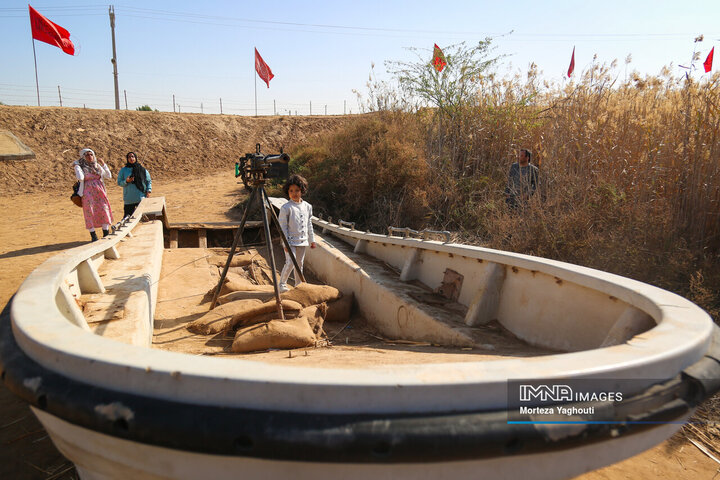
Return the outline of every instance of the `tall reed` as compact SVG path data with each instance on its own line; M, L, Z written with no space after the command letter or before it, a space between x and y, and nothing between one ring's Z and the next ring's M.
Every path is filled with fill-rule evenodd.
M667 69L657 76L641 77L635 74L620 83L616 65L595 65L576 82L563 85L543 83L532 65L527 76L507 79L484 78L474 100L453 110L451 115L436 109L387 109L297 151L295 167L310 172L317 189L310 197L334 215L356 220L361 226L383 233L386 225L451 229L466 241L587 265L653 283L690 297L717 317L720 306L720 149L720 74L699 81L674 76ZM529 148L540 171L541 191L519 212L506 208L504 194L508 170L519 148ZM375 105L398 105L378 100L388 92L373 95Z

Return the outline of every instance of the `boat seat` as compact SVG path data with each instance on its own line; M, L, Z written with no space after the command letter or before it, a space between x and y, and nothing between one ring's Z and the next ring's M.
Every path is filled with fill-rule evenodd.
M138 224L133 231L134 235L123 240L116 246L120 258L105 260L97 271L105 292L84 294L79 299L87 323L93 333L122 342L145 347L151 346L153 320L163 253L163 229L160 219Z

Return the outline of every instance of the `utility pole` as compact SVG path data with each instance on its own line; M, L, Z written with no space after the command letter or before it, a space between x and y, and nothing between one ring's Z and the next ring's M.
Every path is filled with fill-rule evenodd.
M110 4L109 9L109 13L111 30L112 40L112 57L111 62L113 66L114 85L115 99L115 109L118 110L120 109L119 93L118 80L117 62L116 53L115 30L115 19L114 6Z
M127 110L128 110L127 95L127 93L125 89L124 91L125 108Z
M222 100L220 97L220 113L222 116L223 112L222 104Z
M61 91L59 84L58 86L58 90L59 102L61 108L63 106L62 102Z

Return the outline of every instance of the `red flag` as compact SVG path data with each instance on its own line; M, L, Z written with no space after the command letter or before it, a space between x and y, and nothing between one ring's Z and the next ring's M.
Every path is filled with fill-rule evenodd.
M49 20L39 13L32 7L28 4L32 34L32 38L60 48L66 53L73 56L75 51L73 43L69 40L70 34L67 30Z
M270 68L264 61L255 47L255 65L256 71L262 80L266 83L269 89L269 82L274 76Z
M432 64L437 71L441 72L447 64L445 57L441 49L434 43L433 59Z
M569 67L567 74L569 78L572 74L573 74L575 66L575 60L574 55L575 51L575 47L573 47L573 50Z
M711 72L712 68L714 50L714 47L713 47L707 57L704 63L703 64L705 69L705 73Z

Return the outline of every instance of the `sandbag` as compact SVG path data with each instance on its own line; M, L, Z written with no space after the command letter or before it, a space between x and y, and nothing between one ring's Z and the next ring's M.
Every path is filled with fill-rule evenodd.
M220 291L223 295L227 293L238 291L269 291L274 292L274 287L271 285L258 285L253 283L249 280L246 279L238 280L235 279L230 281L223 285L223 289Z
M279 315L276 308L273 311L251 317L245 317L236 325L240 328L260 323L264 323L274 319L279 319ZM283 314L286 319L292 319L300 316L303 310L292 308L285 308L286 303L291 301L286 301L281 303L283 304ZM295 302L291 302L299 306L301 306ZM275 301L273 298L272 302L274 305Z
M327 313L325 316L325 322L347 322L350 318L354 295L351 293L348 295L343 295L340 299L327 303Z
M325 332L323 328L326 312L327 314L327 306L325 303L314 305L304 308L299 312L299 316L307 318L310 327L317 339L326 338Z
M264 262L254 262L247 266L247 271L250 277L259 285L272 285L272 269Z
M255 259L262 258L255 249L241 252L236 252L231 260L230 267L243 267L248 265ZM215 254L208 258L208 263L221 267L225 267L227 260L227 255ZM229 254L229 249L227 253Z
M224 304L233 301L245 299L257 299L264 302L273 298L274 298L274 289L269 289L258 290L254 290L236 291L228 293L219 297L218 298L218 304ZM255 286L258 287L267 287L265 286Z
M238 353L266 350L271 348L282 349L289 349L313 346L316 340L306 318L301 316L293 319L283 320L274 320L264 323L250 326L240 329L236 334L231 348L233 352Z
M225 278L225 286L228 290L232 291L245 290L252 289L252 287L256 286L250 279L244 276L234 272L228 271Z
M224 283L221 288L219 296L223 296L235 291L241 291L257 289L263 291L267 289L263 286L255 285L252 281L236 273L228 272L226 275ZM209 302L213 297L217 287L215 284L202 298L201 303Z
M229 274L231 272L240 276L248 280L252 280L251 279L247 271L246 267L230 267L228 270ZM218 269L218 274L222 274L221 273L223 269L224 268L220 267Z
M257 316L270 313L270 314L274 313L275 319L279 316L277 312L277 307L275 299L272 299L258 305L254 305L252 309L248 309L233 316L228 325L228 330L234 328L236 325L241 324ZM290 316L293 312L296 314L303 308L299 303L289 300L281 300L281 304L284 312L288 312Z
M304 282L279 296L283 299L292 300L300 303L303 307L307 307L325 302L330 302L338 299L341 295L340 291L332 286L324 285L317 285Z
M226 330L232 319L237 314L250 310L263 304L260 300L252 299L247 299L227 303L223 305L219 305L214 309L206 313L201 317L188 324L186 328L193 333L205 335L215 334Z

